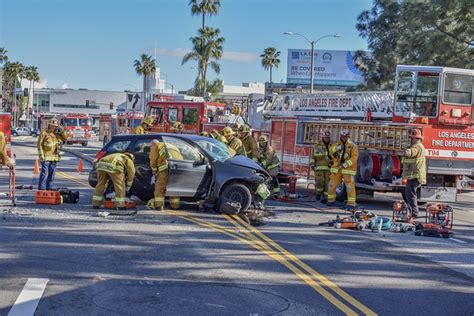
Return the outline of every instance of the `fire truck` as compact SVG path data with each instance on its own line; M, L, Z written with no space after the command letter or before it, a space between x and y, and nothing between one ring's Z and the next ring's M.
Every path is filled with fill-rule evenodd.
M72 114L63 114L59 116L59 120L60 124L65 128L67 135L67 144L76 144L80 143L83 146L87 146L88 142L91 138L92 126L91 120L87 114L79 114L76 113Z
M126 113L112 114L101 114L99 120L99 140L104 142L104 144L110 140L113 135L118 134L130 134L132 130L135 126L139 125L144 116L142 112L124 112Z
M162 101L154 101L148 102L146 109L146 116L151 116L155 118L155 123L151 130L154 132L170 132L174 122L179 121L184 125L184 129L183 133L197 134L205 130L209 130L213 128L224 127L227 123L227 118L225 114L225 104L214 102L199 102L187 101L166 100Z
M474 70L459 69L443 67L398 65L396 69L396 78L395 91L379 92L368 92L279 95L265 106L263 115L269 123L269 131L271 144L278 154L284 171L294 173L300 176L310 177L309 160L313 144L319 141L321 133L325 130L331 131L332 142L336 142L342 129L349 129L351 138L359 147L360 152L356 179L358 191L370 194L377 192L398 191L403 193L405 182L401 179L402 167L401 160L405 149L410 146L410 131L416 127L422 131L427 160L427 185L419 194L423 200L455 201L459 192L474 190L474 113L473 96Z

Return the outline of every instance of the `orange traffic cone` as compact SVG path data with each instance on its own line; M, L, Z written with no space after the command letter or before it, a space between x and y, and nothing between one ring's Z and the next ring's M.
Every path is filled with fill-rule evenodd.
M77 171L80 175L83 171L83 164L82 159L79 159L78 162L77 169Z
M39 174L39 165L38 160L35 160L33 173L36 175Z

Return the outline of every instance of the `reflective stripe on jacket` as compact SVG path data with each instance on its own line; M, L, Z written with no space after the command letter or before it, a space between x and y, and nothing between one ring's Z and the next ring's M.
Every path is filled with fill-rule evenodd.
M330 173L338 173L339 171L343 174L356 176L357 170L357 164L359 152L358 150L358 146L348 139L345 144L340 140L330 148L331 153L332 163L330 169Z
M49 132L45 129L43 129L40 134L38 138L37 145L38 153L39 157L47 161L60 161L60 156L59 152L61 143L67 140L66 132L63 130L61 133Z
M329 152L331 148L331 144L329 144L326 148L326 144L321 140L316 144L314 145L312 154L310 158L310 163L315 171L325 170L329 170L330 162L330 154Z
M133 160L126 154L122 153L114 153L101 158L98 162L96 166L96 171L103 171L109 173L121 173L126 174L126 180L127 186L131 186L135 175L135 169Z
M258 161L262 166L262 167L268 171L279 167L280 165L280 161L276 153L272 147L268 146L264 149L260 147L259 150L259 156Z
M403 168L403 172L402 177L408 180L414 179L418 179L421 184L426 184L426 167L425 148L420 140L405 151L405 155L402 159Z

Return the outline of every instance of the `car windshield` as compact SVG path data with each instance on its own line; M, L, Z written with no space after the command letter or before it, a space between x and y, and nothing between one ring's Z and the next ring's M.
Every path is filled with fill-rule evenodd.
M205 138L203 137L196 141L197 144L204 150L213 158L219 161L224 161L232 157L233 155L229 152L228 148L225 144L220 141L216 140L212 138Z

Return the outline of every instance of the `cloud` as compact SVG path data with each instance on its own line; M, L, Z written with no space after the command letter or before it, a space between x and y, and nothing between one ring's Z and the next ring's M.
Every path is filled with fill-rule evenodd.
M224 51L222 58L222 60L226 61L230 61L246 63L252 62L258 59L258 55L251 53L246 52ZM189 50L181 48L177 48L172 50L162 48L158 48L156 51L157 55L160 56L176 58L183 58L185 54L189 52Z
M61 87L61 89L67 89L68 88L68 84L67 83L63 83Z

